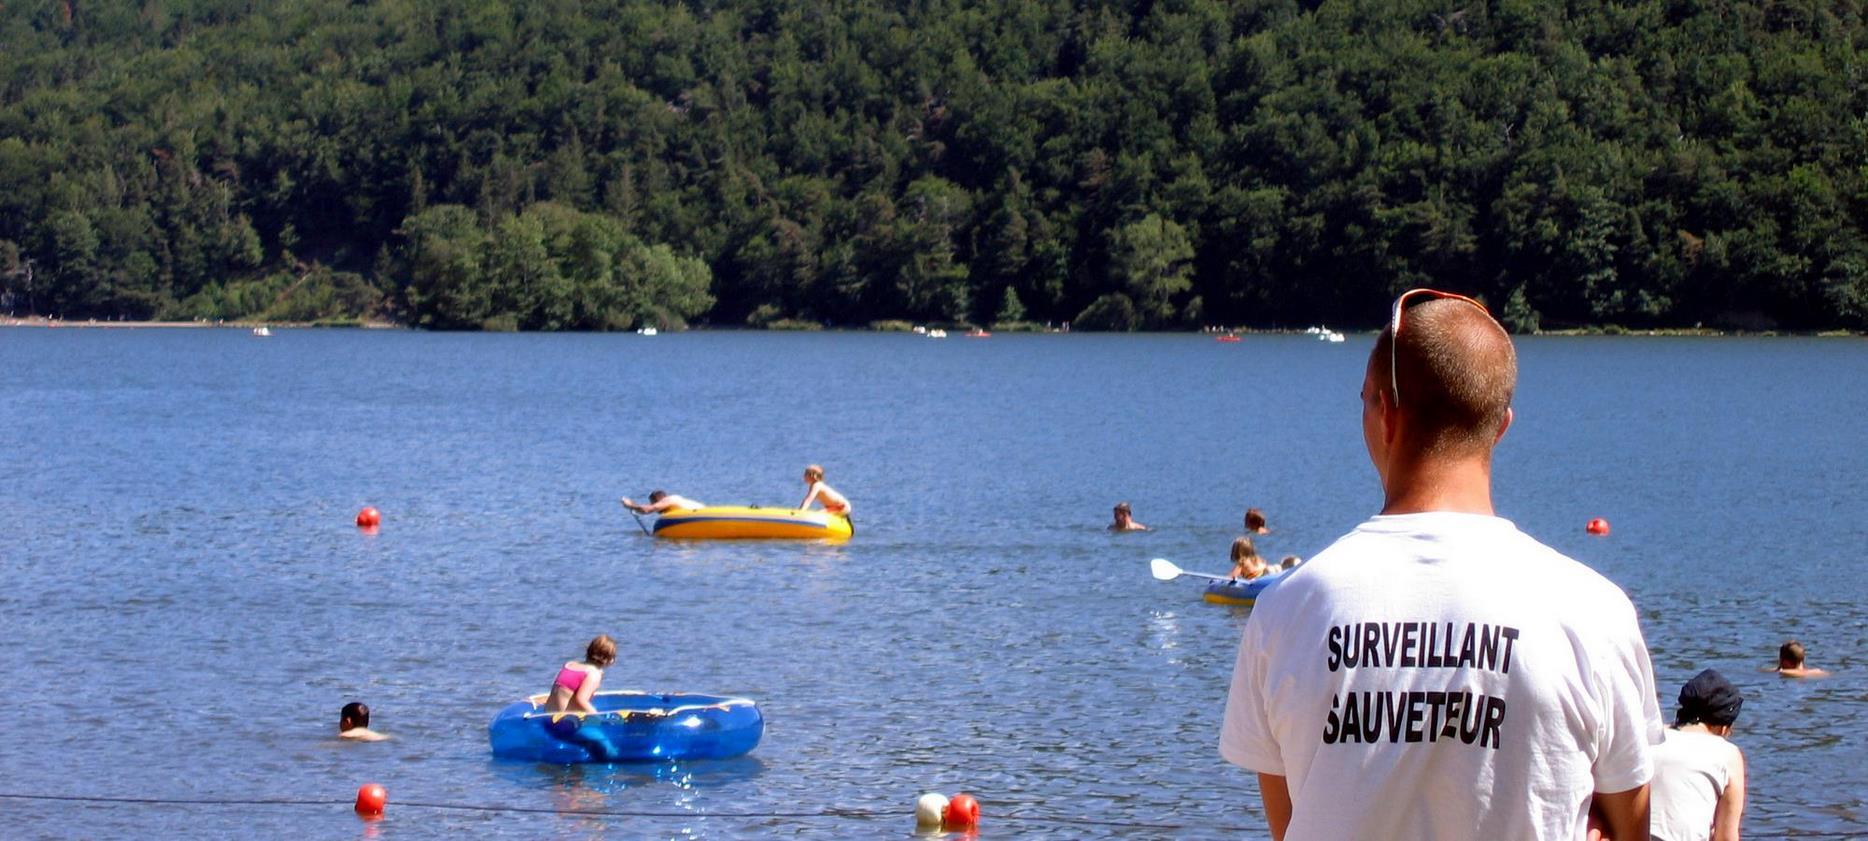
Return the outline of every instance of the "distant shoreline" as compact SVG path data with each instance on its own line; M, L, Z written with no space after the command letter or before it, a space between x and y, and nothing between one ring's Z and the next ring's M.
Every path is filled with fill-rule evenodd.
M67 320L33 316L0 318L0 327L55 329L238 329L275 328L308 329L319 328L402 329L403 325L392 322L376 321L361 321L353 323L328 324L315 322L277 322L242 320L232 321L165 321Z
M69 320L32 316L0 318L0 328L79 329L279 329L419 329L391 321L365 321L332 323L312 322L275 322L251 320L222 321L153 321ZM1761 331L1679 328L1626 329L1612 324L1598 327L1571 328L1518 335L1575 337L1583 336L1690 337L1808 337L1839 338L1868 336L1844 330L1806 332L1766 330ZM1287 328L1217 328L1207 327L1183 332L1187 335L1304 335L1306 330ZM704 325L687 328L692 332L799 332L794 329ZM908 331L867 327L820 328L824 330L847 332L904 332ZM1073 331L1047 330L1006 330L1005 334L1069 334ZM1074 331L1094 335L1113 335L1117 332ZM1340 331L1350 335L1368 335L1374 331ZM446 331L451 332L486 332L482 331Z

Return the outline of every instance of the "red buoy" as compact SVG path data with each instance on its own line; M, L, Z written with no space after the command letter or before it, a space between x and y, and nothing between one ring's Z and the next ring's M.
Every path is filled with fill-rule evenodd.
M1586 527L1587 533L1591 535L1606 535L1610 533L1610 526L1607 520L1599 517L1590 520Z
M359 788L354 809L358 814L367 818L381 817L385 811L387 797L386 790L382 785L374 783L368 783Z
M380 512L373 507L367 506L360 510L356 517L356 525L360 528L374 528L380 525L381 519Z
M980 815L980 808L976 800L970 795L962 793L954 796L949 802L943 814L943 829L951 831L971 829L977 826Z

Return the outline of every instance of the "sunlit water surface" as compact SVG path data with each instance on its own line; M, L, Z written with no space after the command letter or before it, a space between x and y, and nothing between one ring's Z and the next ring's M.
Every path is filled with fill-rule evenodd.
M1269 555L1312 554L1379 506L1361 445L1357 393L1369 337L1334 346L1304 337L1006 336L975 340L875 334L483 335L283 330L267 340L232 331L1 330L0 475L1 674L14 706L0 721L0 793L191 799L347 800L367 780L389 787L388 819L365 825L343 806L94 804L0 800L0 835L32 837L910 837L916 794L969 790L985 803L985 838L1264 836L1254 781L1216 755L1217 729L1244 611L1201 603L1197 584L1151 580L1149 557L1217 573L1247 504L1270 512ZM1518 420L1498 455L1498 506L1525 530L1608 574L1640 606L1667 711L1681 682L1708 665L1735 679L1748 697L1735 739L1751 759L1750 834L1868 834L1867 685L1868 344L1856 339L1523 338ZM536 691L598 631L623 641L606 686L742 694L759 700L769 721L764 743L744 761L558 769L490 759L484 727L501 704ZM660 486L715 503L794 504L811 461L856 502L858 534L849 544L671 543L646 538L615 500ZM1759 670L1793 636L1836 677L1789 683ZM338 706L365 699L392 742L348 745L333 739ZM1157 532L1116 536L1101 528L1120 499ZM385 512L380 534L361 535L350 521L366 503ZM536 811L449 811L409 803L520 807ZM1614 524L1610 538L1586 538L1583 523L1600 515Z

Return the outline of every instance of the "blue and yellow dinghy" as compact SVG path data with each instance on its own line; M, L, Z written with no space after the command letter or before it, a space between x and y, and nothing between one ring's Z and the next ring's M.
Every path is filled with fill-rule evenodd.
M1202 597L1204 601L1217 604L1250 606L1254 604L1259 595L1282 577L1283 572L1274 572L1252 579L1229 579L1221 581L1213 581L1205 586Z
M676 509L662 513L654 523L652 533L654 537L674 539L795 539L846 540L853 535L853 527L846 516L823 511L749 506L710 506L696 509Z
M763 716L752 699L696 694L666 694L635 691L599 691L591 697L597 713L547 712L542 708L548 696L542 693L504 707L488 725L492 752L498 758L561 764L596 762L647 762L673 760L724 759L745 755L756 747L763 734Z

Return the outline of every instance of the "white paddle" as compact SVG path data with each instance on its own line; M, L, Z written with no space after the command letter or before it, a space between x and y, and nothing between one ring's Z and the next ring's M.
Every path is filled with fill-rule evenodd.
M1166 581L1184 576L1219 581L1233 581L1232 577L1184 571L1172 562L1162 558L1157 558L1150 561L1151 574L1158 580Z

